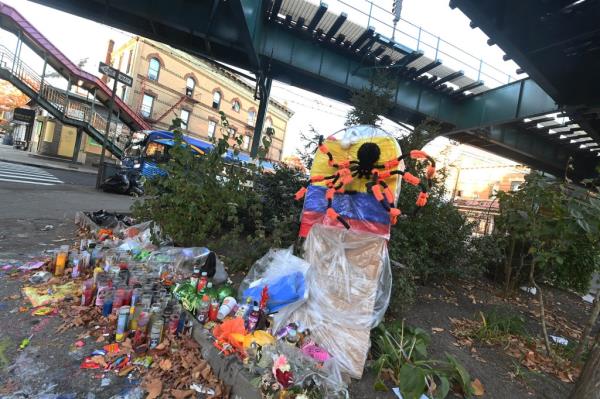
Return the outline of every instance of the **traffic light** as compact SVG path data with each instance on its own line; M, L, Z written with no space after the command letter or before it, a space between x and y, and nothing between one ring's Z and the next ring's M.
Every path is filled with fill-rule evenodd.
M402 7L402 0L393 0L392 8L392 12L394 16L394 22L396 22L400 20L401 13Z

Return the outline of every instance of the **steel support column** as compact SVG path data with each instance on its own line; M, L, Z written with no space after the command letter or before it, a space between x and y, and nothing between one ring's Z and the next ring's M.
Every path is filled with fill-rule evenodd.
M260 78L258 83L260 88L259 95L260 93L260 99L258 112L254 132L250 156L254 158L258 155L258 151L260 147L261 141L262 132L269 101L272 82L272 78L268 77Z
M76 138L76 142L75 142L73 154L72 159L72 163L77 163L78 159L78 155L81 147L82 137L83 133L81 128L77 128Z

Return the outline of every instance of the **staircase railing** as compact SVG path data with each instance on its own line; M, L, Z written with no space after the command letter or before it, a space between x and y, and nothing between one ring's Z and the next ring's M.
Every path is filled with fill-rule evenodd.
M20 81L28 86L42 98L48 102L68 119L84 122L102 135L105 135L107 121L106 117L95 110L95 106L103 106L99 103L92 104L85 99L77 98L75 94L57 88L42 81L42 77L21 60L15 58L13 53L5 47L0 45L0 68L7 70ZM131 130L125 124L117 122L113 120L109 128L108 140L111 141L121 149L124 149L131 136Z

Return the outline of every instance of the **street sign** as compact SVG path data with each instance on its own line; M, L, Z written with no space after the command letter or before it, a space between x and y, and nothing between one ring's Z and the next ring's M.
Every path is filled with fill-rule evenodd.
M35 111L30 109L20 108L16 108L13 112L13 116L12 120L15 121L19 121L29 123L33 123L35 119Z
M127 75L112 67L100 61L99 66L99 72L126 85L131 87L133 83L133 79L131 76Z

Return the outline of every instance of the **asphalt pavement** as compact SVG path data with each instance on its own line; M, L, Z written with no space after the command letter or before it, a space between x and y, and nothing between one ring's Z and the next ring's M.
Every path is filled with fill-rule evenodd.
M5 265L11 262L25 262L35 258L45 250L72 243L76 238L76 228L74 218L77 211L105 209L127 213L134 199L128 196L104 193L95 189L95 175L89 173L26 165L20 163L0 162L0 375L0 398L15 399L33 398L46 399L71 398L110 398L117 394L123 394L132 388L129 381L108 375L103 379L78 367L88 349L78 350L72 346L81 330L75 329L62 333L55 333L62 320L57 317L36 318L23 311L29 303L20 295L25 278L4 270ZM18 351L19 342L31 336L31 344L24 350Z

